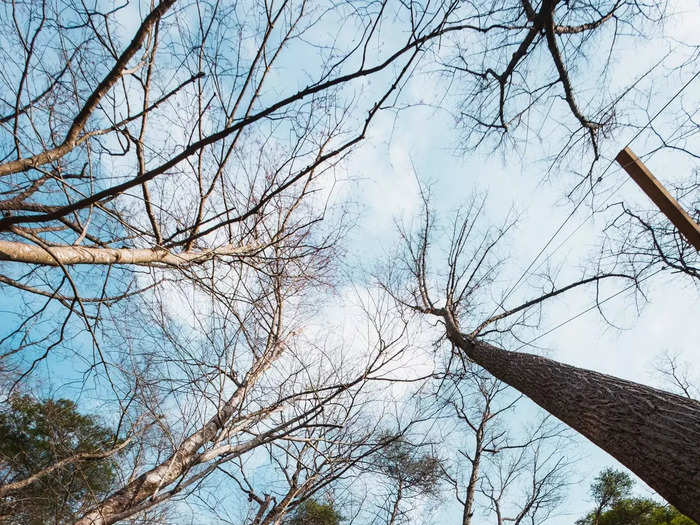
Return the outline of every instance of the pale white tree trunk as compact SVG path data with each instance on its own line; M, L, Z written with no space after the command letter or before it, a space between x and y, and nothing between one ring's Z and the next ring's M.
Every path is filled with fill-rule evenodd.
M282 347L279 345L260 360L243 385L237 388L224 405L206 424L186 438L168 459L131 481L105 499L78 521L74 525L110 525L145 509L143 504L149 498L155 498L159 491L166 488L195 465L212 459L210 454L202 454L199 449L209 442L216 441L217 435L236 412L245 395L253 386L281 353ZM215 449L218 455L225 449Z
M220 256L235 256L250 255L262 247L249 245L239 246L231 244L210 250L192 251L177 253L161 248L109 248L74 246L56 246L44 247L27 243L0 240L0 260L52 266L88 264L95 265L124 264L149 266L157 264L176 267L202 262Z

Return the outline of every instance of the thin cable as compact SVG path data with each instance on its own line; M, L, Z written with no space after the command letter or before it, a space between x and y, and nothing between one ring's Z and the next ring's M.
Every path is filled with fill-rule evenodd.
M548 247L571 219L579 208L594 189L603 179L607 172L616 160L613 158L580 200L536 255L529 265L522 273L514 285L509 289L504 297L489 316L490 320L499 308L503 308L503 304L519 285L530 270ZM635 134L627 143L623 149L629 147L654 120L694 81L700 74L699 69ZM590 214L565 240L565 242L585 224L594 214ZM612 197L624 184L623 183L607 197L604 203ZM552 253L559 249L564 244L562 243Z
M629 182L630 177L625 177L623 181L599 204L598 209L589 214L563 241L553 249L550 255L555 253L589 221L594 215L602 210L604 205ZM647 123L644 127L640 129L634 137L629 141L625 147L629 147L634 140L639 137L642 131L651 125L656 118L679 96L681 92L700 75L700 70L698 70L685 85L681 87L678 91ZM618 168L618 170L626 168L627 164ZM649 153L639 156L644 159ZM609 165L606 171L611 166Z
M660 268L654 272L620 290L609 296L601 301L596 301L596 303L590 307L580 312L539 335L515 349L516 352L527 346L531 346L532 343L549 334L580 317L591 311L591 310L599 308L602 304L633 288L638 287L643 282L664 270L664 268Z
M616 187L599 205L597 209L585 217L583 221L576 226L550 253L550 256L554 254L576 234L590 219L602 210L604 205L630 180L628 176L623 182ZM645 158L649 153L642 155L639 158ZM623 167L618 167L614 173L621 170ZM541 267L540 263L537 269Z

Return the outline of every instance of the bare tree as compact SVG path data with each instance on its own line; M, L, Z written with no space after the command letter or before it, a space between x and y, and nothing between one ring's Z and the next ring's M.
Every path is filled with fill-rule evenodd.
M372 383L385 384L392 380L391 365L408 347L404 323L398 322L393 334L384 324L395 319L381 311L370 322L370 329L377 332L367 351L352 360L340 358L309 330L309 300L318 300L317 288L326 286L324 276L328 269L322 248L313 251L313 257L292 256L311 239L302 234L292 246L292 237L267 260L267 266L234 265L214 269L208 278L202 275L181 285L158 289L167 293L167 300L141 298L143 326L135 328L130 318L114 325L122 330L111 337L120 343L113 354L120 376L107 375L117 397L112 406L123 411L120 426L133 432L145 426L124 464L124 476L116 490L87 513L78 523L111 523L156 510L157 505L195 495L200 499L209 477L217 475L245 497L253 510L248 517L251 523L280 523L286 515L311 496L337 484L354 473L355 466L387 443L375 438L378 422L359 432L358 422L367 417L364 406L378 395L365 392ZM246 467L250 457L265 451L287 489L270 488L270 479L255 483ZM208 510L219 514L222 510L212 505Z
M197 490L211 473L226 473L231 482L257 509L251 516L252 523L277 523L300 503L344 475L354 464L373 450L370 434L352 433L363 412L363 391L373 382L386 382L384 369L405 349L404 337L379 341L370 349L363 367L342 367L315 359L315 352L324 352L302 330L291 302L302 299L293 285L294 295L274 277L269 290L261 289L257 302L241 297L234 308L193 317L208 327L200 332L216 335L203 338L189 330L175 330L171 320L158 337L167 339L162 349L152 351L148 357L150 370L143 367L136 401L146 411L167 411L160 424L160 445L152 445L134 469L134 475L78 523L112 523L175 498L185 496ZM286 486L285 490L265 488L269 481L257 487L246 470L246 459L263 450ZM278 266L283 258L274 258Z
M589 1L574 4L557 0L536 2L521 0L480 6L479 19L489 20L490 25L484 24L480 38L456 39L453 52L443 62L444 72L454 84L463 102L458 113L468 146L477 146L494 136L498 141L519 139L513 131L523 126L530 133L537 134L541 125L550 126L549 118L553 113L565 117L563 146L559 157L582 145L592 147L594 162L600 155L598 144L601 137L619 123L614 107L622 95L606 92L605 82L597 82L594 95L577 94L577 82L585 83L585 76L590 75L589 67L600 67L598 77L607 78L610 61L620 40L629 29L636 34L645 34L653 23L664 18L664 6L624 1ZM586 60L587 68L580 68L581 59Z
M517 413L518 402L523 397L470 361L453 362L440 381L435 400L444 407L448 431L444 441L458 444L444 473L462 510L462 524L467 525L471 523L481 497L483 506L493 511L496 520L504 519L501 511L506 508L520 515L520 520L530 516L530 511L536 509L542 514L550 513L561 500L566 483L565 474L570 463L565 458L566 433L561 425L553 424L550 417L545 416L523 434L516 432L515 424L508 420ZM522 490L522 480L528 470L537 471L545 467L536 465L537 461L543 459L545 452L552 456L546 461L554 465L556 473L531 483L548 483L547 490L532 490L524 503L514 500L515 487ZM540 476L541 472L532 475Z
M618 203L610 208L618 213L610 221L605 230L607 241L604 246L605 256L634 268L653 268L662 267L670 272L688 276L696 283L700 278L700 254L663 214L658 210L637 210L623 203ZM695 222L700 222L700 179L697 171L680 184L674 184L671 188L677 199Z
M429 270L432 220L427 201L421 227L414 233L403 232L405 275L395 275L387 280L385 287L400 303L415 311L439 319L444 335L463 359L473 361L498 379L510 385L618 459L682 512L695 519L700 514L698 486L693 481L698 463L698 443L700 439L700 405L697 401L629 381L571 366L532 354L505 350L487 342L482 338L494 329L484 330L491 324L524 311L566 290L595 283L604 278L616 278L614 273L600 274L563 286L514 308L504 308L504 313L490 316L484 321L474 320L475 291L494 271L489 259L489 253L503 231L477 238L473 226L478 213L468 212L456 220L447 256L447 271L436 275L445 277L436 280ZM461 327L470 324L475 328L466 331Z
M527 523L534 525L545 522L563 501L563 490L566 486L569 464L561 453L560 444L556 443L556 430L554 430L555 444L549 443L550 437L546 435L553 430L543 431L546 427L546 421L541 421L531 436L532 442L530 446L516 447L496 456L496 472L489 472L484 475L479 489L489 501L489 508L495 513L497 525L502 525L506 522L512 522L516 525ZM507 503L512 497L515 502Z
M602 119L582 114L569 75L583 47L562 47L562 35L580 35L582 41L605 24L642 19L656 9L631 2L574 7L561 3L466 4L462 2L309 2L304 0L224 4L167 0L107 6L50 1L3 4L0 91L0 282L14 306L0 334L0 363L5 395L21 388L38 388L56 369L62 386L88 396L112 417L121 435L135 436L116 489L82 517L80 524L112 523L159 511L158 505L197 493L211 475L226 477L221 467L264 449L289 477L285 491L269 496L243 479L247 472L229 472L268 523L278 520L365 451L348 445L339 462L322 463L324 436L338 432L332 444L336 451L354 414L324 409L342 399L351 402L395 356L384 340L364 365L341 374L344 363L333 363L333 374L309 376L325 346L304 332L331 283L345 216L331 201L333 172L363 139L379 112L396 106L402 89L424 54L451 39L459 51L463 35L484 37L484 70L476 72L461 59L448 68L473 80L475 128L504 131L560 84L568 109L595 146ZM521 87L537 47L546 47L557 73L521 103ZM449 320L472 290L450 295L445 310L421 308ZM592 275L574 285L594 284L613 275ZM400 36L385 46L383 30ZM451 340L461 334L454 324L447 327ZM456 290L462 275L451 275L451 289ZM507 313L525 315L527 304ZM469 284L483 286L489 275ZM494 94L497 104L483 102Z
M340 6L312 6L305 1L265 5L262 15L249 21L244 7L203 6L177 7L175 0L168 0L148 11L132 35L121 26L141 5L101 12L70 4L8 5L5 32L16 55L7 54L8 70L1 87L7 111L0 121L3 127L3 159L0 172L10 189L2 203L0 258L49 266L84 264L120 264L186 266L214 258L238 259L255 253L284 233L272 230L266 239L252 238L248 233L273 198L292 186L300 186L363 139L370 121L403 83L416 58L433 39L453 37L454 54L446 69L469 80L468 103L461 112L473 133L504 132L523 119L528 110L548 98L559 98L555 87L560 85L566 105L597 151L596 133L610 116L588 117L580 109L570 75L592 35L610 26L617 37L620 24L642 29L636 23L663 16L660 8L632 2L589 2L576 6L556 1L460 6L455 2L402 6L397 14L406 24L407 43L372 60L379 29L392 7L386 2L362 4L342 12ZM319 25L339 19L351 41L347 47L310 40L318 55L318 71L309 72L305 88L275 96L266 91L270 78L290 48ZM352 133L345 124L350 107L339 102L345 84L395 67L387 89L373 98ZM555 76L529 64L546 48ZM290 125L296 139L286 144L279 140L280 120ZM6 275L2 282L44 295L44 291ZM468 60L461 36L478 41ZM258 152L274 150L279 160ZM167 122L171 132L163 132L161 122ZM44 45L50 53L37 52Z
M667 351L660 355L657 360L654 367L656 372L663 378L665 383L672 389L678 393L690 399L698 399L698 390L690 376L689 364L681 361L679 355Z
M476 498L483 472L483 463L487 463L489 454L497 454L508 440L507 432L498 423L499 417L510 411L518 400L513 398L500 407L501 398L509 387L486 375L471 363L465 363L465 371L447 371L445 380L440 382L440 388L443 392L438 391L439 402L444 403L451 419L455 418L459 421L461 434L466 430L470 438L464 446L460 446L457 451L459 456L455 462L454 472L446 471L446 475L454 490L455 497L462 507L462 525L470 525L475 511Z
M126 434L140 434L119 487L83 517L81 523L114 523L196 490L222 464L281 439L275 450L318 427L324 406L362 384L386 361L382 351L354 375L326 383L308 377L309 358L294 361L313 340L299 333L314 310L311 296L329 285L337 241L344 231L343 214L329 203L333 170L365 135L377 113L393 104L405 81L432 40L462 28L452 4L398 6L398 11L387 11L384 4L351 5L282 1L258 5L186 4L171 0L102 9L77 3L50 2L3 5L2 28L7 35L0 86L0 175L3 185L0 225L1 282L17 297L18 307L0 336L2 366L9 392L40 380L39 367L69 358L82 367L81 385L90 385ZM379 48L382 25L400 19L405 39L390 48ZM308 66L280 78L280 72L307 53ZM344 37L329 44L323 23ZM361 81L376 76L372 89L362 90ZM331 216L340 220L325 228L320 221Z
M388 444L377 432L375 425L365 429L360 423L361 405L358 401L362 389L357 389L323 405L323 415L299 432L283 440L275 440L266 446L269 462L262 480L257 482L243 461L239 460L219 467L220 471L226 474L245 495L250 505L246 522L257 525L283 523L286 518L311 499L323 499L332 494L333 501L340 502L354 479L362 469L361 464ZM220 514L221 508L216 498L211 510ZM230 523L237 523L235 516Z
M672 94L655 92L651 89L638 94L641 118L646 122L637 132L639 139L634 146L662 184L696 223L700 220L700 173L696 162L700 159L700 125L693 88L698 79L697 56L693 55L678 68L667 73L680 81L680 86L675 86ZM690 278L696 285L700 276L700 253L644 193L633 184L629 184L627 175L615 191L608 195L596 212L606 218L601 254L606 258L634 268L664 268L667 272ZM611 199L620 197L617 191L626 184L631 187L630 196L637 194L641 199L627 199L616 202ZM658 107L655 113L650 107Z
M73 317L80 317L91 338L105 307L159 285L164 280L191 279L209 263L255 264L271 255L267 249L324 218L323 196L328 197L331 172L364 137L377 112L391 106L427 45L442 35L462 30L453 5L445 2L417 13L418 6L401 7L398 13L387 13L383 5L349 6L287 1L262 5L262 10L216 4L180 6L173 0L152 5L129 4L107 11L57 3L4 5L3 29L15 54L7 55L0 93L6 107L0 126L0 174L4 187L0 225L0 259L5 260L0 283L15 288L26 307L17 312L17 329L5 335L5 356L35 352L60 345ZM383 22L394 14L409 25L402 28L408 38L393 49L375 51ZM276 71L307 51L315 55L308 67L279 84ZM63 330L28 336L26 327L54 315L62 316ZM335 25L345 40L331 44L314 32L322 24ZM361 97L360 82L371 75L383 78Z

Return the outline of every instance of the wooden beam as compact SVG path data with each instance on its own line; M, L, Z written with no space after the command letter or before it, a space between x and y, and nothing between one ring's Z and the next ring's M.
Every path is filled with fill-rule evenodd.
M637 184L641 188L660 210L695 248L700 252L700 228L688 214L653 175L638 157L627 147L618 153L616 160Z

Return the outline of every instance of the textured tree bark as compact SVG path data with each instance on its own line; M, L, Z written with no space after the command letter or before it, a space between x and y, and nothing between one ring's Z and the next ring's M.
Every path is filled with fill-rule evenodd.
M700 522L700 402L640 384L592 371L571 366L531 354L507 351L482 342L472 340L460 333L450 319L446 319L449 339L470 358L498 378L526 395L543 408L589 439L621 462L680 511L692 519Z
M158 264L177 267L189 264L200 263L218 256L226 256L245 255L256 252L260 246L244 246L228 245L209 250L174 253L162 248L109 248L74 246L52 246L47 249L33 244L0 240L0 260L54 266L58 266L58 262L64 265L91 264L96 265L119 264L144 265L145 266Z

